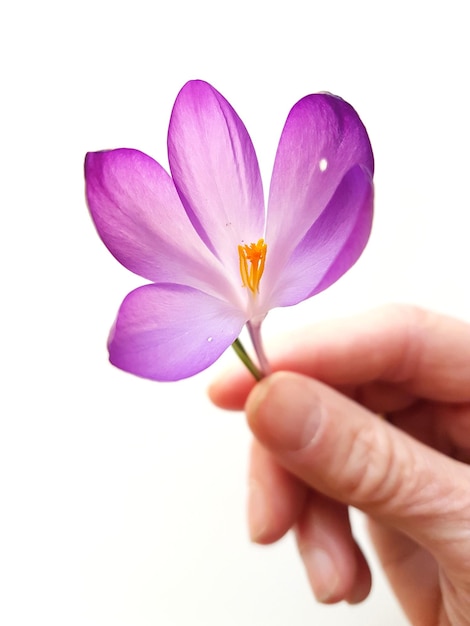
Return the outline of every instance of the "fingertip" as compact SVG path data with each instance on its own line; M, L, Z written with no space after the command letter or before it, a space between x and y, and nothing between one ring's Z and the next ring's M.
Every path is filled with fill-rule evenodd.
M312 590L318 602L325 604L334 604L344 599L344 594L342 590L344 584L341 578L341 574L335 561L330 552L318 546L312 546L307 550L302 550L301 555L305 565Z
M206 391L210 401L216 406L220 408L229 408L226 406L227 402L226 393L225 394L223 382L221 379L217 378L209 384Z
M319 396L317 383L304 376L288 372L276 372L260 382L252 391L247 400L245 407L248 423L256 437L261 443L274 452L280 454L302 450L311 442L319 427L323 416L323 409Z
M281 539L296 522L303 509L307 494L307 488L304 484L278 464L272 455L254 439L252 447L249 472L248 491L248 524L250 537L253 542L264 545L268 545Z
M268 544L272 542L270 539L269 518L269 513L268 504L265 491L260 483L256 479L251 479L248 484L248 526L250 539L253 543L264 544Z
M352 536L347 507L316 493L312 493L296 527L296 536L299 549L313 593L318 601L325 604L332 604L353 598L358 598L365 586L362 581L367 580L358 564L366 563Z
M355 547L356 557L356 573L354 579L353 585L350 591L347 595L345 599L349 604L354 605L363 602L368 596L371 590L372 582L371 572L368 564L359 546L356 543Z
M259 410L268 395L273 384L283 374L279 373L275 373L265 378L260 381L250 390L245 403L245 411L247 416L248 422L250 426L256 426L258 418Z
M228 371L218 376L207 388L207 393L212 403L218 407L227 410L242 410L245 404L247 397L256 381L245 372L238 372Z

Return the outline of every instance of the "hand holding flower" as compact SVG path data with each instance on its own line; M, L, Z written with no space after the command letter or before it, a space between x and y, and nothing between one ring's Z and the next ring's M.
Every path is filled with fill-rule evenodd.
M470 326L462 321L403 306L387 307L347 321L328 324L292 336L273 360L274 370L290 370L274 374L253 387L253 380L244 372L225 377L212 386L211 395L217 406L239 410L246 404L247 419L254 435L250 480L252 495L249 512L252 538L259 543L272 543L293 527L313 590L320 601L331 603L345 600L354 603L365 599L370 589L370 572L364 556L352 536L348 513L349 504L367 513L372 540L395 593L413 625L466 626L470 624L470 376Z

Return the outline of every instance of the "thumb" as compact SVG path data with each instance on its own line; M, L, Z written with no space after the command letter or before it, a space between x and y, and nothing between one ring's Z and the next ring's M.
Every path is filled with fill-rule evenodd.
M409 536L430 551L440 563L455 572L462 568L462 554L470 552L468 529L470 525L470 471L468 467L428 447L381 419L358 404L319 382L297 374L279 372L261 381L250 394L246 407L249 424L255 436L277 459L287 469L314 489L336 500L356 507Z

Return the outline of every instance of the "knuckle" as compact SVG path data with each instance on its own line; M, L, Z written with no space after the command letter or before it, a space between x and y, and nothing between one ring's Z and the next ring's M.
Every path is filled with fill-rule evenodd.
M381 424L358 430L350 437L347 452L344 457L346 461L340 469L344 481L345 497L351 505L381 517L413 521L424 528L442 518L444 510L447 522L443 525L437 523L435 541L447 543L457 537L460 541L469 539L468 523L470 508L470 497L468 491L470 480L470 467L462 465L460 469L461 480L457 485L449 473L448 460L437 453L430 456L419 449L420 444L405 433L393 431L395 427Z
M379 428L372 426L368 428L362 428L352 433L348 443L348 448L344 457L346 461L341 471L345 481L345 492L351 503L359 508L366 506L368 510L379 509L382 513L385 508L391 508L397 505L397 499L403 496L404 489L408 492L414 481L413 463L411 458L405 463L403 458L398 458L391 434L386 428Z

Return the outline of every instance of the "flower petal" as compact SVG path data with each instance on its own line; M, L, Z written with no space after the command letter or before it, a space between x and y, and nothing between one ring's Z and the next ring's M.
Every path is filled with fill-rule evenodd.
M136 289L124 299L109 338L108 347L111 362L118 367L139 376L159 381L174 381L194 375L212 364L238 336L246 320L241 312L225 302L200 291L179 285L151 284Z
M170 177L159 164L150 157L136 150L120 149L87 154L85 164L86 192L89 209L97 229L104 243L115 257L128 269L152 281L187 284L212 290L218 286L223 294L227 289L227 284L219 262L203 243L188 218Z
M210 85L202 81L191 81L182 88L175 102L169 126L168 145L170 169L178 192L192 222L204 241L236 274L239 282L237 246L242 242L249 243L257 241L264 235L264 205L262 183L256 155L250 137L240 118L225 98Z
M296 248L284 268L278 268L281 277L270 299L270 306L288 306L312 296L327 288L345 273L357 260L365 247L371 230L373 214L373 187L370 172L357 164L347 172L327 206Z
M282 133L275 161L269 197L266 239L271 256L288 258L294 248L326 207L346 173L355 165L360 165L372 175L374 166L371 145L365 128L354 109L343 100L330 94L314 94L301 99L291 110ZM266 274L270 270L267 263Z

